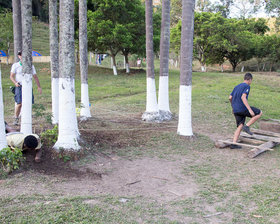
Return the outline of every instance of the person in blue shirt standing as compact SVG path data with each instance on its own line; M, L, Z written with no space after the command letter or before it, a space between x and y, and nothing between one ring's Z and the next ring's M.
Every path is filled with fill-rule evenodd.
M233 111L236 120L237 128L234 134L233 141L233 143L236 143L242 130L251 135L253 135L253 133L251 132L249 127L253 124L260 118L262 114L261 110L255 107L251 107L248 102L248 98L250 91L250 86L252 82L253 77L251 73L246 73L244 77L244 82L236 86L235 87L229 97ZM233 144L229 146L232 148L242 148L238 145ZM245 123L246 117L251 117L250 121L248 121L246 125Z

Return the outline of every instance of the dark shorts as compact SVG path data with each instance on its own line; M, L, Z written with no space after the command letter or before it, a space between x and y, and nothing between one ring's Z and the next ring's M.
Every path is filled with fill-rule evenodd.
M22 86L18 86L20 87L15 87L15 93L14 97L15 101L17 104L21 104L22 102ZM34 104L34 100L33 89L32 92L32 104Z
M236 113L234 113L234 114L236 121L237 127L241 124L245 125L243 124L245 124L246 117L252 117L248 110L245 110L247 111ZM259 115L261 112L261 110L255 107L251 107L251 108L253 111L255 115Z

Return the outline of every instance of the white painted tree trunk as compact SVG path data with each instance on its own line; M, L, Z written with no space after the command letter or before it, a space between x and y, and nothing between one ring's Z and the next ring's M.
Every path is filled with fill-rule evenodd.
M114 75L119 75L117 73L117 69L115 65L113 65L113 71Z
M59 85L58 87L59 81L59 53L58 32L58 23L57 18L58 20L57 11L57 0L49 0L49 18L50 40L50 46L51 66L52 88L52 123L57 125L59 121L58 116L59 118Z
M89 100L89 96L88 85L87 83L82 83L81 86L81 108L80 115L82 120L86 119L87 118L91 117L90 109L89 104L90 104Z
M180 83L179 106L179 116L177 134L185 136L193 136L192 125L191 105L192 95L192 68L193 46L194 22L194 16L195 0L182 0L182 20L181 43L181 50L180 57L181 55L180 66Z
M206 66L205 65L201 65L201 70L202 72L206 72Z
M221 72L224 72L223 64L221 64Z
M129 63L124 64L126 65L126 73L130 73L130 68Z
M146 112L158 112L158 107L156 95L156 90L155 79L148 77L147 80L147 85L146 104Z
M52 123L54 124L58 124L59 122L59 78L52 78L52 86L51 84L52 90Z
M170 112L169 101L169 76L160 76L159 81L159 105L159 110L166 111Z
M124 69L126 69L126 64L125 55L124 58Z
M154 64L154 58L153 37L153 1L151 0L146 0L145 4L146 6L145 16L146 26L146 63L147 61L146 68L147 81L146 94L146 110L143 114L142 116L142 120L149 121L161 121L160 118L158 106L157 102L156 87L155 83Z
M0 125L1 123L0 128L0 151L4 148L8 147L7 146L7 143L5 130L4 119L4 113L3 96L2 88L1 73L1 66L0 68Z
M180 85L179 105L179 117L177 133L180 135L187 136L193 136L192 125L191 105L192 95L192 86L190 86Z
M80 58L80 62L81 84L81 110L80 112L81 120L87 120L87 118L91 117L89 105L88 81L88 50L87 29L87 0L80 0L79 3L79 42Z
M21 128L21 132L25 134L32 134L32 74L24 74L22 82L22 103Z
M23 45L22 54L22 70L23 74L22 87L22 107L21 112L22 116L21 121L21 132L25 134L32 134L32 74L32 35L32 0L21 0L22 18L22 32L23 42L22 47Z
M241 71L242 72L244 72L244 66L242 66Z
M156 87L154 78L147 77L147 81L146 100L146 110L143 114L142 116L142 120L149 121L162 121L161 116L160 118L159 110L157 102Z
M59 78L59 90L60 96L59 101L60 99L59 108L59 134L58 139L53 148L59 152L60 148L67 149L67 150L71 149L75 151L79 150L81 148L80 147L77 140L77 122L75 102L75 92L73 88L74 86L74 80L70 78Z
M59 36L60 40L59 57L59 70L60 68L59 77L59 132L58 139L53 148L59 152L61 148L70 151L78 151L80 148L78 141L79 132L78 127L76 114L75 93L75 53L74 30L74 0L60 0L60 23Z
M170 120L172 119L172 115L170 111L169 104L169 83L168 85L169 77L169 61L170 39L170 0L164 0L166 1L162 1L162 12L161 29L160 50L160 67L159 88L159 94L158 98L159 112L162 120Z

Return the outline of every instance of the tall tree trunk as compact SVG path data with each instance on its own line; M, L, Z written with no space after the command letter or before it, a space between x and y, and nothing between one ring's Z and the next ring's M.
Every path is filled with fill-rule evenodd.
M14 62L18 62L19 60L18 56L17 58L18 52L18 51L22 51L22 26L21 7L21 0L12 0L13 14L13 26L14 44Z
M160 68L159 87L159 91L158 102L160 113L164 120L169 120L173 117L170 111L169 102L169 59L170 37L170 0L163 0L162 3L162 14L161 29L160 50Z
M128 53L125 53L124 55L125 61L125 65L126 73L130 73L130 68L129 64Z
M179 113L179 117L177 133L184 136L193 136L192 125L191 104L192 98L191 93L192 95L192 67L193 45L194 23L194 16L195 0L182 0L182 20L181 43L181 58L180 63L181 61L180 72L180 86Z
M88 81L88 50L87 29L87 0L79 0L79 42L80 58L80 62L81 84L81 107L80 116L85 120L91 116L89 104L89 100Z
M9 65L9 61L10 51L10 42L8 42L7 55L7 65Z
M116 54L111 51L112 63L113 71L114 75L117 75L117 70L116 61L116 57L115 59L116 55Z
M49 16L50 38L50 48L51 64L52 92L52 123L54 124L58 124L59 120L59 54L58 33L58 28L57 7L57 0L49 0Z
M59 131L58 139L53 148L58 151L62 148L66 150L72 151L76 151L80 149L80 147L77 140L79 131L77 123L75 99L75 53L74 30L74 0L60 0L60 22L59 37L60 41L59 66Z
M146 67L147 81L146 106L146 110L144 114L143 112L142 119L145 120L150 121L154 121L159 119L159 111L157 102L156 89L155 81L154 66L154 60L153 39L153 4L152 0L146 0L146 10L145 14L146 18Z
M23 74L22 89L22 107L21 132L25 134L32 134L32 78L33 74L32 69L32 0L21 0L22 18L22 35L23 39L22 46L23 44L22 57Z
M7 143L5 130L4 119L4 112L3 95L2 89L1 74L1 64L0 66L0 123L2 128L0 128L0 151L4 148L8 147L7 146Z

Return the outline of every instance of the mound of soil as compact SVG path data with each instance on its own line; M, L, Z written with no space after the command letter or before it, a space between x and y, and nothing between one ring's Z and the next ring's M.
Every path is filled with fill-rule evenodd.
M39 164L34 161L35 155L35 151L31 150L27 150L23 151L23 155L25 159L20 169L14 172L13 174L23 173L27 171L32 170L36 172L41 174L67 178L74 177L79 178L88 177L96 179L101 179L101 174L93 172L92 170L82 170L76 169L71 167L71 163L69 160L76 159L70 155L57 154L52 148L43 147L42 160Z

